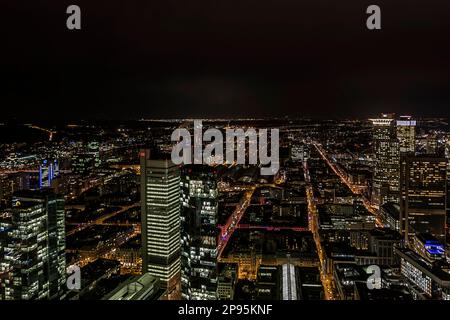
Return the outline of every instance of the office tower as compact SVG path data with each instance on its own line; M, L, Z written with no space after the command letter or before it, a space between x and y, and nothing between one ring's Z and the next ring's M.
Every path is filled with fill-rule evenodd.
M5 286L6 282L9 278L10 264L9 262L5 260L5 247L7 243L8 237L8 232L12 226L10 212L4 212L0 214L0 300L5 300Z
M172 163L170 159L150 159L150 150L142 150L141 155L141 206L143 257L143 273L148 273L160 279L161 286L171 289L175 287L179 282L180 276L180 180L179 167Z
M46 187L50 187L52 186L52 182L59 174L59 168L58 161L56 160L43 160L43 161L39 168L39 187L41 188Z
M45 187L50 187L51 180L50 169L49 165L47 165L47 160L44 160L42 164L40 165L39 170L39 186L40 188Z
M382 114L380 118L376 119L371 119L373 126L374 162L373 193L372 195L373 203L380 208L384 203L391 202L398 203L399 199L399 165L400 161L399 156L399 143L396 135L396 131L394 117L392 114Z
M450 133L448 133L446 134L445 153L445 157L447 161L447 207L447 212L448 212L447 216L449 216L450 214L450 168Z
M415 153L415 143L416 121L410 116L401 116L399 120L396 121L397 135L399 142L399 149L400 153Z
M446 177L447 163L446 159L435 156L404 156L401 162L401 203L400 217L401 228L407 242L410 236L417 233L429 233L445 244L446 206Z
M42 189L38 190L25 190L16 192L13 196L13 206L10 227L7 233L7 238L4 244L4 260L9 266L9 270L2 280L2 285L5 291L5 299L10 300L20 299L24 300L45 299L55 299L60 295L65 285L66 273L65 266L65 231L64 200L49 189Z
M201 165L187 165L182 168L181 179L181 249L182 253L181 257L182 295L183 299L194 300L213 300L217 299L217 283L218 279L217 260L217 250L219 230L217 226L218 212L218 197L217 180L215 172L213 168Z
M450 133L447 133L445 139L445 156L448 160L450 157Z
M59 163L57 159L53 160L53 175L54 177L58 177L60 173Z
M93 154L89 153L78 153L73 156L71 160L71 166L72 172L78 174L82 175L86 175L90 173L95 167L96 162L95 161L95 157Z

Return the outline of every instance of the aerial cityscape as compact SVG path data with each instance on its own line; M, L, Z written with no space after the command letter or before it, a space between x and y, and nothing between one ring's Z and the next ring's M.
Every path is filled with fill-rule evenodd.
M177 318L185 320L254 317L269 318L318 317L330 320L375 317L413 318L421 308L433 317L450 301L450 45L450 0L398 0L354 1L319 0L159 1L42 0L38 1L3 1L0 13L1 35L0 67L0 312L2 319L44 316L86 318L98 311L100 319L127 319L139 317Z
M248 139L242 143L233 139L234 152L220 162L175 164L170 156L176 142L171 139L172 131L185 128L194 139L194 119L141 120L117 122L78 121L65 124L1 123L0 130L9 133L0 145L0 300L388 300L450 300L450 254L448 221L450 168L450 136L447 119L419 117L384 113L367 119L325 120L285 118L233 119L203 119L203 130L216 129L224 133L237 128L245 130L279 129L279 168L274 175L262 175L261 163L239 162L239 152L249 161L256 150Z

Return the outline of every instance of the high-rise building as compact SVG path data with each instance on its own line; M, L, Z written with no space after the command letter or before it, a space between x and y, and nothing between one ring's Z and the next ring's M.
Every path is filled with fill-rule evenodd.
M71 162L71 166L72 172L77 174L84 175L88 175L91 171L95 169L96 165L96 160L95 156L91 153L77 153L72 157Z
M40 188L45 187L50 187L52 186L52 182L59 174L59 165L57 160L44 160L40 166L39 169L39 186Z
M190 300L213 300L217 299L217 285L218 281L217 258L217 250L219 230L217 225L218 213L218 193L216 173L213 168L201 165L187 165L182 168L181 179L181 256L182 298Z
M391 202L398 203L399 199L399 173L400 155L399 142L396 136L396 131L394 115L390 114L382 114L380 118L376 119L371 119L373 126L374 162L373 193L372 195L373 203L377 206L381 207L384 203Z
M401 229L407 240L412 234L419 233L429 233L445 244L446 206L446 181L447 159L435 156L404 156L401 162L401 188L400 217Z
M0 301L5 299L5 289L6 282L5 280L9 279L10 264L11 263L5 260L5 246L7 245L8 235L8 231L12 228L12 224L10 212L4 212L0 214Z
M4 298L8 300L55 299L59 297L65 285L66 274L65 251L65 230L64 199L54 193L52 189L42 189L38 190L25 190L16 192L13 196L13 206L10 226L8 230L3 250L4 254L2 258L8 266L8 272L2 277L2 287L4 287Z
M180 178L179 167L172 163L170 159L150 159L150 150L143 150L141 153L141 206L143 257L143 272L159 278L161 286L171 289L176 287L180 279Z
M450 216L450 133L447 133L446 137L445 150L444 148L445 156L445 157L447 161L447 216Z
M450 159L450 133L447 133L445 137L445 142L444 153L446 158L449 159Z
M400 153L415 153L415 143L416 121L410 116L401 116L399 120L396 121L397 135L399 142L399 149Z

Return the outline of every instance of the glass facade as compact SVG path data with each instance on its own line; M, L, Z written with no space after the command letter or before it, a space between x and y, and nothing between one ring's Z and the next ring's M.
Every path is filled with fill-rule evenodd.
M446 181L447 159L438 157L416 156L408 156L402 159L401 174L402 199L401 206L401 211L404 218L404 228L407 236L416 233L429 233L444 243L445 239L446 211Z
M216 175L213 168L201 165L190 165L183 167L181 175L181 244L182 254L181 258L182 294L183 299L192 300L213 300L217 299L217 284L218 280L217 259L217 250L219 230L217 226L218 204L218 192Z
M408 116L403 116L396 122L397 132L397 137L399 141L399 145L400 153L415 153L415 143L416 121Z
M30 190L17 192L14 196L10 227L7 232L7 238L4 243L3 254L3 264L5 272L1 280L4 291L4 299L9 300L21 299L25 300L36 299L54 299L59 297L65 285L66 274L65 251L65 230L64 199L58 196L50 189Z
M180 179L179 168L169 160L150 160L146 157L141 157L141 180L142 232L143 254L143 267L144 271L160 279L161 285L171 287L175 285L175 279L179 280L180 268L180 207L179 203L180 191ZM150 155L144 151L143 154Z
M399 142L396 135L395 124L393 115L382 115L382 117L378 119L372 119L373 129L374 157L373 197L374 204L381 206L385 203L390 202L399 203L399 179L400 149Z

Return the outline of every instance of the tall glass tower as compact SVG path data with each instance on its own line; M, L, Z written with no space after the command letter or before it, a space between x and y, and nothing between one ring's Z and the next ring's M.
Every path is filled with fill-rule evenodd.
M399 150L401 154L408 153L414 154L415 150L415 143L416 121L410 116L400 116L400 119L396 121L397 135L399 142Z
M180 279L180 178L179 167L174 164L169 159L150 159L150 150L143 150L141 153L141 207L143 256L143 271L155 276L159 278L162 286L166 286L169 290L175 288Z
M447 191L446 189L447 159L436 156L404 156L401 168L401 187L402 191L401 212L402 231L407 242L412 235L419 233L429 233L443 243L445 243L446 235L446 202Z
M182 168L181 177L181 256L182 298L189 300L217 300L217 283L218 279L217 262L217 250L219 230L217 226L218 218L218 195L217 180L215 172L213 168L202 165L187 165Z
M4 253L3 260L8 266L8 274L2 278L5 298L9 300L55 299L59 297L65 285L66 275L65 250L65 228L64 199L54 193L52 189L45 188L38 190L25 190L16 192L13 196L13 207L10 225L4 245Z
M390 202L399 203L399 191L400 159L400 149L399 142L396 135L396 131L394 115L388 114L383 114L379 119L371 119L373 126L374 162L374 171L372 197L374 204L380 207L385 203Z

